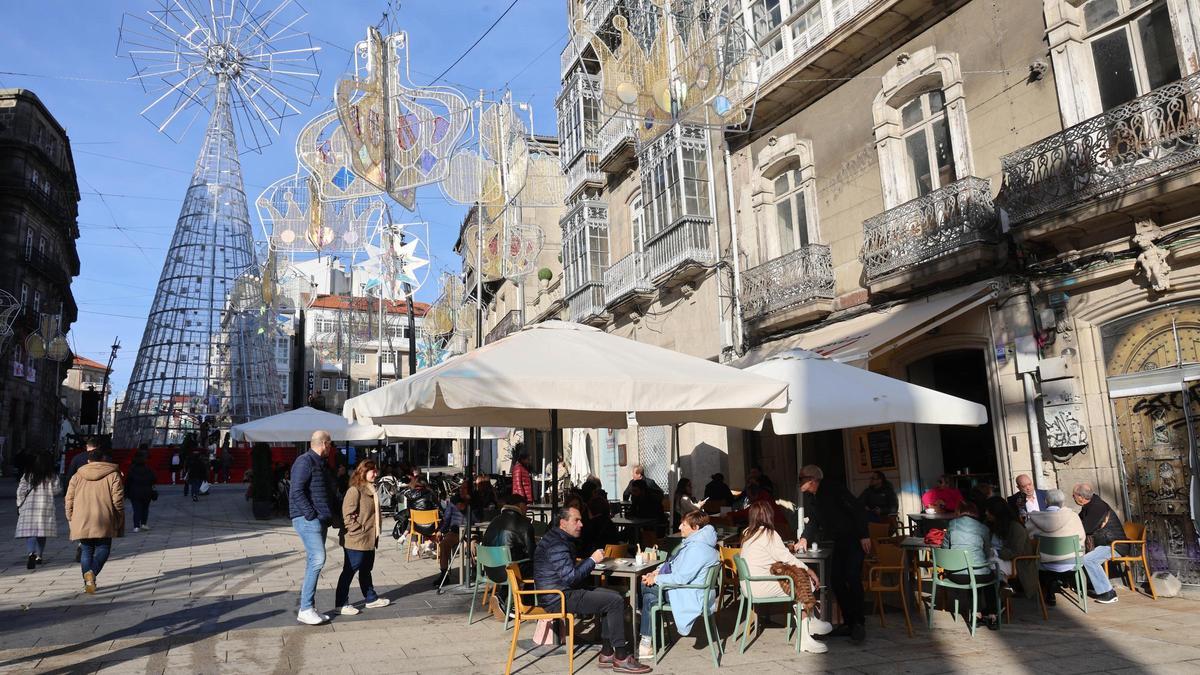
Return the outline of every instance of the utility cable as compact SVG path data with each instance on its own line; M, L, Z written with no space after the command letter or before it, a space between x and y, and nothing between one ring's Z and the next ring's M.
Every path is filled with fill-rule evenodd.
M465 58L500 22L515 6L520 0L513 0L508 6L474 43L440 74L431 81L430 85L435 84L447 74Z

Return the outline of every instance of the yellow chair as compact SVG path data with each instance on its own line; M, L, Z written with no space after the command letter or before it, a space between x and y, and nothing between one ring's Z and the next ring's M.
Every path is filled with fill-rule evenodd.
M877 547L881 543L892 543L889 541L892 536L892 526L888 523L884 522L882 523L868 523L868 534L873 546Z
M511 672L520 629L522 621L555 620L563 620L567 625L568 675L573 674L574 640L574 630L575 626L574 615L565 611L565 596L561 590L520 590L525 582L522 579L518 564L510 564L505 568L509 587L512 591L515 610L515 622L505 673L507 675ZM537 595L558 595L560 610L552 613L534 604L526 604L526 598L536 599Z
M439 524L439 515L437 510L409 510L409 520L408 539L406 545L406 562L411 562L412 548L415 545L422 545L427 541L427 537L416 530L416 527L431 525L435 530ZM418 558L420 554L418 547Z
M1125 522L1124 529L1127 539L1114 541L1111 545L1112 557L1104 563L1105 574L1108 575L1110 562L1122 562L1125 566L1126 580L1131 590L1137 591L1133 578L1132 569L1133 564L1141 564L1147 577L1147 583L1152 599L1157 599L1146 554L1146 525L1132 522ZM1134 555L1124 556L1119 555L1117 549L1118 545L1128 545L1132 547L1137 547Z
M719 546L719 552L720 560L723 570L719 581L717 597L719 606L726 592L728 592L731 602L739 598L737 570L733 558L741 554L741 547L735 547Z
M903 552L896 544L882 543L876 545L877 564L870 568L868 578L867 593L875 593L875 605L878 611L882 628L886 627L883 608L882 594L886 592L896 593L900 598L908 636L913 637L912 625L907 607L907 600L903 582L904 567L903 562ZM893 575L894 583L884 583L884 574Z
M1012 573L1007 577L1006 581L1010 583L1019 577L1019 565L1023 562L1029 561L1033 563L1035 567L1040 565L1039 545L1040 540L1036 537L1032 539L1033 552L1028 555L1016 556L1011 560L1012 564ZM1039 583L1038 594L1038 598L1043 620L1048 620L1048 615L1045 602L1045 598ZM1011 597L1005 597L1005 611L1008 623L1012 624L1012 606Z

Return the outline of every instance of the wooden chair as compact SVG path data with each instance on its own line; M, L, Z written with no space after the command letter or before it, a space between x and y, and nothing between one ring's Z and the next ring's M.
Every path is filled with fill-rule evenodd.
M785 638L790 642L794 618L798 629L800 625L800 619L792 577L776 575L750 576L746 562L739 554L733 557L741 589L741 598L734 629L744 621L740 643L739 653L744 653L753 621L757 633L757 622L754 606L760 604L786 604L787 620ZM755 598L750 583L756 581L768 581L773 582L786 581L789 591L787 595Z
M527 582L522 580L519 566L514 563L506 566L506 573L510 590L512 592L515 610L515 620L505 674L510 675L515 654L521 623L525 621L552 620L563 620L567 625L568 675L573 673L575 615L565 612L565 596L561 590L522 590L523 585ZM554 595L558 597L560 610L552 612L536 605L537 595ZM526 604L526 598L533 600L534 604Z
M931 553L935 570L932 582L930 604L927 616L927 627L932 629L933 618L938 588L969 590L971 594L971 602L969 631L971 636L975 635L977 622L978 600L978 591L990 586L996 597L996 607L999 608L999 579L986 583L978 582L969 561L966 550L934 548ZM968 574L968 583L965 584L949 580L948 576L949 572L964 572ZM954 614L958 615L958 600L956 597L953 608Z
M1033 548L1032 553L1028 555L1016 556L1011 560L1012 564L1012 572L1005 580L1010 583L1019 577L1019 565L1025 562L1031 562L1036 566L1040 564L1039 545L1039 538L1034 538L1032 542ZM1048 620L1048 615L1046 607L1045 598L1039 583L1038 588L1038 599L1042 615L1044 620ZM1011 596L1005 599L1005 604L1006 622L1012 623L1012 609Z
M657 604L651 608L652 642L656 663L658 663L665 640L661 639L665 630L663 613L672 611L666 591L680 589L704 590L704 599L700 620L703 622L714 667L718 668L721 651L720 637L713 614L712 604L708 599L719 593L718 589L722 572L722 564L714 564L706 571L704 583L687 585L677 584L667 584L657 585Z
M1109 562L1119 562L1125 565L1125 577L1130 589L1136 592L1137 588L1134 584L1133 571L1133 564L1141 564L1147 578L1147 583L1152 599L1157 599L1146 554L1146 525L1132 522L1124 522L1124 529L1127 539L1112 542L1112 557L1104 563L1105 575L1109 575ZM1120 545L1128 545L1134 549L1133 554L1126 556L1119 555L1117 548Z
M731 602L739 598L737 570L734 561L734 557L740 555L741 547L735 547L719 546L719 553L722 570L722 574L719 582L717 599L719 606L724 595L728 592Z
M897 594L900 598L908 636L913 638L913 631L907 605L907 601L902 579L904 571L903 558L903 552L896 544L883 543L876 546L877 564L870 569L866 591L875 594L875 604L879 614L881 627L886 627L882 599L882 594L886 592ZM884 583L884 574L893 576L894 583Z
M1078 598L1082 610L1087 614L1087 582L1082 563L1084 553L1078 536L1062 536L1058 537L1046 536L1039 536L1039 551L1041 555L1060 556L1074 556L1074 568L1069 573L1073 574Z
M873 546L877 546L882 542L888 543L892 536L892 529L889 523L884 522L880 523L868 523L868 534Z
M406 555L406 563L411 561L413 546L418 546L418 557L420 557L420 546L428 540L427 536L422 534L415 529L419 526L431 526L436 530L439 523L439 512L435 509L429 510L409 510L409 524Z
M628 546L624 544L609 544L604 547L603 553L606 558L619 558L628 557Z

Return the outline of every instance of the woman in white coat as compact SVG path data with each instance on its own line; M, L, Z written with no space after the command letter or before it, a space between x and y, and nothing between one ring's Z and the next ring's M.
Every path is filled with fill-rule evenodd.
M61 491L58 477L54 470L54 463L49 452L37 452L19 481L16 496L18 515L14 538L26 539L28 552L27 569L32 570L41 563L47 537L57 536L57 530L55 498Z

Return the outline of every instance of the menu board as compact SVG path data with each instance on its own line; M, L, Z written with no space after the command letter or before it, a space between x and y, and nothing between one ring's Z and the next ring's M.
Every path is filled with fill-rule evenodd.
M894 438L894 428L891 424L855 429L852 433L852 446L858 457L859 472L881 471L890 470L898 468Z

